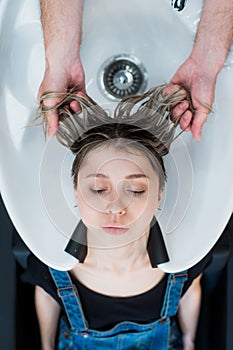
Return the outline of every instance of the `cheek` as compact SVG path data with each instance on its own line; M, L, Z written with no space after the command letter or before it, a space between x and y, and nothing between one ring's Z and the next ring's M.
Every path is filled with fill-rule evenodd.
M76 198L78 206L86 207L88 210L92 210L98 212L104 212L106 203L100 195L92 192L89 188L86 188L86 186L82 186L84 187L80 189L80 187L76 193Z
M75 195L77 203L78 208L81 216L82 218L87 212L88 214L91 208L87 205L87 203L82 194L79 193L81 192L76 191Z
M152 193L152 195L145 196L145 198L141 199L137 199L132 201L127 209L128 218L130 218L134 221L136 222L143 221L146 225L150 221L155 214L157 209L158 203L155 199L155 197Z
M160 194L156 190L152 192L151 191L150 197L149 195L147 206L150 211L151 208L154 212L157 211L159 205L160 199Z
M154 215L155 215L158 208L159 202L158 198L159 196L156 191L152 191L147 197L140 205L135 205L135 207L132 207L132 211L134 214L134 216L138 222L143 222L147 224L151 221Z
M97 223L98 223L100 216L100 212L92 205L88 201L84 196L83 198L83 194L79 192L76 192L75 195L79 212L81 217L83 221L86 226L92 226Z

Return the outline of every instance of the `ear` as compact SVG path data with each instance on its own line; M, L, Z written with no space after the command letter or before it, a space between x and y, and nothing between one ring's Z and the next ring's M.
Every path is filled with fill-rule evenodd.
M78 193L77 185L74 185L74 194L77 201Z
M79 209L79 197L77 188L74 188L74 203L75 203L74 207Z
M161 190L158 195L158 206L160 204L163 198L163 191Z

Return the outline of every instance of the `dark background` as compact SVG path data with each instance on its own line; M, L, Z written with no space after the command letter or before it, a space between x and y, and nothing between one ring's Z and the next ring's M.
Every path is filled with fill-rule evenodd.
M20 279L20 276L26 263L27 252L25 254L25 247L14 228L9 218L1 199L0 197L0 309L0 350L40 350L39 332L34 305L34 288L28 284L23 284ZM233 350L233 216L213 250L213 259L211 263L207 268L202 279L202 303L196 342L196 350Z

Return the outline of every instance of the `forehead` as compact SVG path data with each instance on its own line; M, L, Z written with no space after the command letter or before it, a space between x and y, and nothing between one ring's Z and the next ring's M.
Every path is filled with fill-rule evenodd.
M111 177L117 176L122 178L128 176L131 174L143 174L147 176L145 177L150 177L155 174L150 162L146 156L142 153L134 149L124 150L115 149L115 148L111 146L109 147L99 148L89 153L80 169L80 175L89 176L87 175L92 174L101 173Z

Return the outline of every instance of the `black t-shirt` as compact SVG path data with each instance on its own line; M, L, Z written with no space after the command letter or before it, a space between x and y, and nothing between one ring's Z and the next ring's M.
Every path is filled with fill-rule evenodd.
M168 274L165 274L161 281L154 287L148 291L138 295L129 297L112 297L97 293L85 286L76 279L72 277L73 282L77 288L85 317L91 329L100 330L105 330L109 329L120 322L129 321L140 323L149 323L154 321L160 317L160 313L163 303L167 282ZM34 256L30 254L28 261L28 265L27 269L22 276L22 280L41 287L57 301L63 310L64 309L62 302L57 293L55 284L50 274L48 267ZM182 292L182 296L184 294L198 275L202 273L212 257L209 253L206 257L193 267L188 270L188 278L184 285Z

